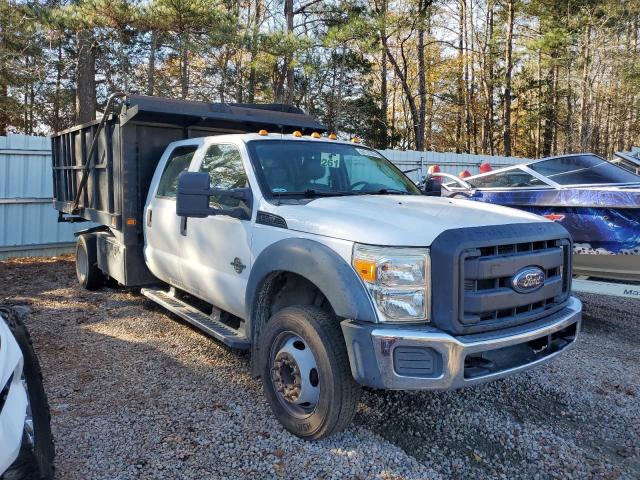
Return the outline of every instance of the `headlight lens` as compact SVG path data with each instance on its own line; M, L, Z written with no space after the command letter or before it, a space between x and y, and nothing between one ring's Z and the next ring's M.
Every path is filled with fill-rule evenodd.
M354 247L352 265L366 285L377 307L383 321L407 321L416 322L428 320L430 299L429 250L424 248L409 248L379 247L357 244Z

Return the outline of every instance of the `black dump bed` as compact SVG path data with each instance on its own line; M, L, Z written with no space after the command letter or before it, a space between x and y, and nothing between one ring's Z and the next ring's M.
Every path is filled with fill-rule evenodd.
M129 250L128 255L133 255L138 265L142 260L142 213L150 182L158 162L169 143L183 139L231 133L258 132L261 128L272 132L290 133L297 129L305 133L327 130L322 124L296 107L279 104L256 105L211 103L135 95L114 94L113 107L102 121L96 120L52 135L54 206L60 212L59 221L92 221L104 227L117 239L118 247ZM97 135L97 141L92 150L92 145Z
M290 133L295 130L306 132L327 130L322 124L296 107L277 104L259 105L210 103L134 95L128 95L108 118L98 136L98 142L87 170L87 156L99 124L98 120L68 129L52 136L54 195L55 208L64 214L69 214L120 230L127 219L134 219L138 225L150 182L160 157L168 144L178 140L229 133L248 133L266 129L272 132ZM86 187L82 188L75 210L74 205L85 169L87 171Z

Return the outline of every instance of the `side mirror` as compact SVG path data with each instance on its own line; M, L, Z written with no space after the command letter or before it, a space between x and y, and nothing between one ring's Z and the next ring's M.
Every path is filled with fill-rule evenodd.
M227 215L236 218L243 219L247 219L251 218L251 214L252 194L250 188L242 188L230 190L216 189L210 189L210 178L208 173L204 172L183 172L178 178L178 186L176 206L176 214L179 216L197 218L203 218L214 215ZM246 205L228 209L220 209L211 207L209 201L211 196L224 197L232 198L243 201Z

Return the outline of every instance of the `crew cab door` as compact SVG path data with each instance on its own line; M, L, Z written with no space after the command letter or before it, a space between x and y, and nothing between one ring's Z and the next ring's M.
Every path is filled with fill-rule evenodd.
M183 261L183 280L188 291L224 310L243 318L245 307L244 303L246 287L249 275L251 256L251 235L252 223L250 219L239 219L224 215L214 215L204 218L189 218L183 233L182 249ZM204 154L195 161L190 170L209 173L211 188L226 190L248 187L249 183L240 148L234 144L224 143L213 143L206 146ZM211 196L210 206L219 209L231 209L241 206L244 201L225 196Z
M176 216L176 201L178 177L183 171L187 171L193 160L194 154L200 145L194 144L183 145L177 144L164 154L166 160L159 162L158 169L152 181L145 211L145 223L144 227L145 237L145 257L148 267L155 276L172 285L182 288L183 236L179 233L186 219Z

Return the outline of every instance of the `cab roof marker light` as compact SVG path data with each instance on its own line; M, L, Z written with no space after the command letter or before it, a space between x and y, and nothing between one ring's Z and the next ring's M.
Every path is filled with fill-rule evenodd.
M352 143L356 143L357 144L361 143L361 142L360 138L356 137L353 137L351 140Z
M328 139L332 140L336 140L337 139L337 135L335 133L331 133L328 135Z
M297 138L303 137L302 136L302 132L298 130L297 130L292 133L292 135Z
M262 136L266 136L268 135L268 131L264 129L260 129L262 130L259 130L258 134Z
M320 133L316 132L312 132L310 136L315 139L321 138L321 137Z

